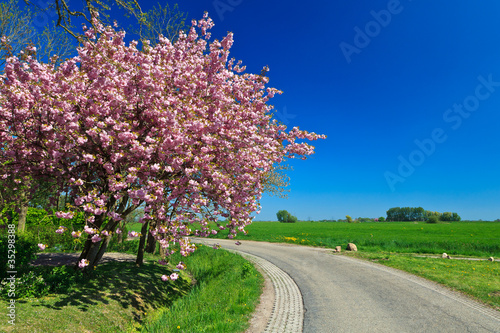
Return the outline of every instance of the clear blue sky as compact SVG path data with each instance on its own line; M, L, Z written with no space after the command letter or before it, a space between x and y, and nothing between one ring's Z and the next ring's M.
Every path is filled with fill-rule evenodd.
M328 135L327 139L316 143L316 154L308 160L293 162L289 199L278 199L265 196L262 201L263 210L256 220L275 220L277 211L284 208L301 219L337 219L349 214L353 217L384 217L386 209L397 206L421 206L428 210L458 212L463 218L488 220L500 218L500 22L500 3L493 1L474 2L396 1L282 1L246 0L194 1L179 1L180 9L188 12L188 18L198 18L207 10L215 22L214 37L221 38L228 30L235 33L233 57L243 60L250 72L259 72L264 65L269 65L271 85L285 92L274 100L279 119L288 125Z
M265 196L261 201L263 208L256 220L275 220L277 211L284 208L302 220L337 219L350 215L354 218L384 216L387 209L398 206L423 207L428 210L457 212L465 219L495 220L500 217L500 73L500 3L494 0L443 2L417 0L385 1L323 1L215 0L178 0L180 9L188 13L188 18L200 19L206 10L217 25L212 30L213 37L220 39L230 30L236 37L231 56L247 65L247 71L259 73L263 66L269 65L271 84L285 93L273 99L278 119L288 125L328 135L328 139L315 142L317 154L305 161L293 161L289 199L281 199ZM158 1L139 1L145 10Z
M188 13L189 18L200 18L206 10L217 24L212 31L215 38L222 38L228 30L236 34L232 56L243 61L249 72L259 72L263 66L269 65L271 85L285 92L273 101L278 113L278 119L290 126L329 135L327 139L316 142L316 155L305 161L294 161L288 200L265 196L262 200L262 211L256 220L275 220L277 210L286 209L302 220L337 219L349 215L355 218L384 216L387 209L398 206L421 206L428 210L458 212L464 219L500 219L500 20L500 3L492 0L483 2L387 1L330 1L206 0L179 0L180 9Z

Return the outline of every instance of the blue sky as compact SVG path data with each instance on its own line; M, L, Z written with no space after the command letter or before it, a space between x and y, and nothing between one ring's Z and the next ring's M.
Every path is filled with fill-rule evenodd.
M178 0L179 8L188 14L189 19L200 19L206 10L216 24L212 32L213 37L220 39L229 31L233 31L235 40L231 55L247 65L247 71L259 73L263 66L269 65L270 85L285 92L273 99L278 119L290 127L298 126L302 129L328 135L328 139L315 142L316 154L305 161L292 161L291 182L288 200L265 196L262 200L262 211L256 220L276 220L276 212L284 208L302 220L337 219L350 215L355 218L384 216L387 209L398 206L423 207L428 210L457 212L464 219L494 220L500 218L500 141L497 136L500 116L500 3L490 0L479 3L462 1L453 3L417 0L385 1L316 1L312 2L255 0ZM156 1L139 1L145 11Z
M494 1L439 3L431 1L343 1L285 2L271 1L221 0L217 1L179 1L180 10L188 12L188 18L198 18L207 10L215 22L213 36L220 39L228 30L236 34L232 56L243 61L249 71L258 73L264 65L269 65L271 85L285 92L274 100L278 119L290 126L329 135L327 139L316 142L316 155L305 161L294 161L289 196L286 200L265 196L262 201L262 211L256 220L275 220L277 211L284 208L302 220L337 219L349 214L353 217L383 217L387 209L398 206L421 206L428 210L458 212L463 219L500 219L500 141L497 136L500 118L500 3Z

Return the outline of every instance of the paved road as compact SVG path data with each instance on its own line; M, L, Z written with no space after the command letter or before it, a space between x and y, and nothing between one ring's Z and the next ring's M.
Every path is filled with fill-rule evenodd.
M284 244L244 241L238 246L231 240L210 240L203 240L211 244L218 242L224 248L237 250L263 258L277 266L290 275L298 286L302 294L305 312L302 332L320 333L339 332L440 332L491 332L500 333L500 312L490 309L426 280L383 266L339 255L335 255L329 250Z

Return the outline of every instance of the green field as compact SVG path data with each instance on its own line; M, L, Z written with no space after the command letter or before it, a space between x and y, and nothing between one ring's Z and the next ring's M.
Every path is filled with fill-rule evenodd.
M248 235L239 234L237 238L241 240L253 240L273 242L282 242L313 246L320 246L334 248L339 245L344 248L350 242L355 243L359 250L370 252L422 253L433 254L440 254L445 252L451 255L486 257L500 257L500 222L462 222L431 224L420 222L384 222L362 223L326 222L307 222L289 223L267 222L253 222L247 229Z

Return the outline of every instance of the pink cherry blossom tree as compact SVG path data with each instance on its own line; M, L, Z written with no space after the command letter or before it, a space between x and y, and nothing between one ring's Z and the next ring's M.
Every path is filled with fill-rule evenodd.
M315 148L299 139L313 140L326 137L294 128L288 131L272 119L272 107L266 103L280 91L266 86L268 78L263 75L244 73L245 68L228 57L234 36L230 33L220 41L210 41L211 20L206 13L203 19L193 22L188 34L181 34L174 44L162 36L154 47L146 45L139 51L136 41L124 43L125 32L102 26L97 22L85 32L87 39L78 50L78 55L56 67L53 63L41 63L31 56L24 61L14 57L8 59L0 84L0 177L20 180L35 179L56 181L58 190L68 194L72 203L68 210L55 213L59 218L71 218L76 210L86 212L87 224L82 232L88 236L79 260L81 269L97 265L120 221L140 206L144 207L142 242L143 249L145 234L150 233L160 244L166 257L172 253L171 245L178 242L182 254L186 255L195 250L187 235L206 236L228 228L230 239L252 222L251 214L259 210L259 203L266 175L274 165L288 158L304 158L314 152ZM230 221L222 225L219 218Z

